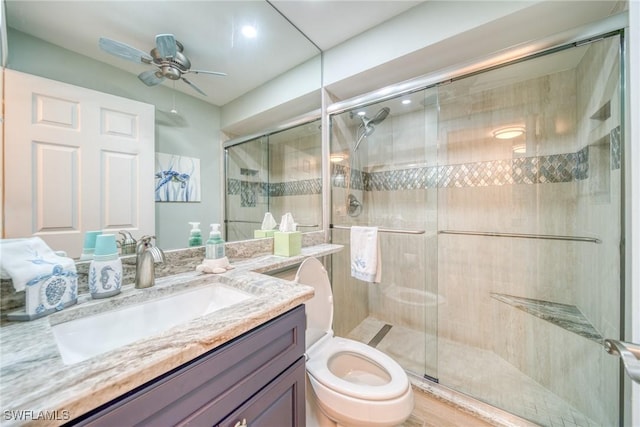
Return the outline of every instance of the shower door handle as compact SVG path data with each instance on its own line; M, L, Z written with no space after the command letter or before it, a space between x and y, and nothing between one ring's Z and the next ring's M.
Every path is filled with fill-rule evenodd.
M605 339L604 344L605 350L610 354L618 356L622 359L625 369L630 378L636 383L640 383L640 345L638 344L625 342L609 339Z

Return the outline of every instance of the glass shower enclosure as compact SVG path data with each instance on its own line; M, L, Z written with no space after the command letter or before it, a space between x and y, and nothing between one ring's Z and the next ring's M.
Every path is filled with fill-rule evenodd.
M394 358L407 370L540 425L618 425L621 418L619 361L603 350L603 338L621 338L623 319L620 241L622 236L622 134L621 37L616 34L594 42L563 48L365 105L331 114L331 241L346 247L332 259L336 334L369 343ZM380 283L365 283L350 276L349 228L354 225L378 226L383 276Z
M322 229L321 141L320 120L314 120L277 131L269 132L236 144L231 144L225 148L225 174L226 180L225 203L225 216L226 236L228 241L254 239L254 230L260 229L265 212L271 212L277 222L287 212L292 213L300 231L307 232Z

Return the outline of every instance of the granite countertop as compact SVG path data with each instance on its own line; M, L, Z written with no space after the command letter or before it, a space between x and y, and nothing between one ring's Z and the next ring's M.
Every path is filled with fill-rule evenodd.
M286 257L267 255L233 263L234 269L218 275L203 275L194 271L158 279L154 287L147 289L134 289L132 285L124 286L121 294L104 300L79 299L79 304L43 318L28 322L12 322L0 328L0 406L3 412L0 416L1 425L58 425L85 413L213 349L299 305L313 296L313 288L262 274L298 264L307 257L319 257L341 251L342 245L320 244L304 248L300 256ZM220 283L249 292L255 297L207 315L199 317L161 333L72 365L64 365L52 333L52 325L122 305L127 301L142 301L171 289L202 286L207 283Z

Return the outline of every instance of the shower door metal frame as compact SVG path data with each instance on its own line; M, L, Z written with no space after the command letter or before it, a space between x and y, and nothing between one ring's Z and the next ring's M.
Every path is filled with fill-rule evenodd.
M620 35L621 100L622 106L621 122L622 140L626 146L625 131L627 127L624 107L626 95L625 29L628 25L628 14L623 12L595 23L585 25L532 43L524 49L520 46L482 60L474 60L472 64L460 64L455 67L390 86L347 100L332 104L323 109L329 122L331 122L332 117L351 110L378 103L404 95L429 89L477 74L499 68L603 39L612 36ZM626 203L625 172L625 154L621 166L621 231L622 241L620 245L620 331L621 339L630 334L626 322L629 308L625 299L628 295L627 288L625 239L626 235L625 222ZM630 379L625 372L625 367L621 360L620 367L619 420L621 424L632 417L632 409L626 405L624 398L631 395ZM323 135L323 145L330 147L330 131ZM325 218L325 231L329 228L343 228L330 224L331 218ZM603 351L608 351L604 344ZM611 354L618 354L613 350ZM327 155L324 161L328 161Z

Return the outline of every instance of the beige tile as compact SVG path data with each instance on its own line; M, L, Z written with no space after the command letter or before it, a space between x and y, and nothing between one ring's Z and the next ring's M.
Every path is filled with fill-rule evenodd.
M487 427L492 425L485 421L463 411L450 404L419 390L414 389L415 406L410 418L401 425L401 427Z

